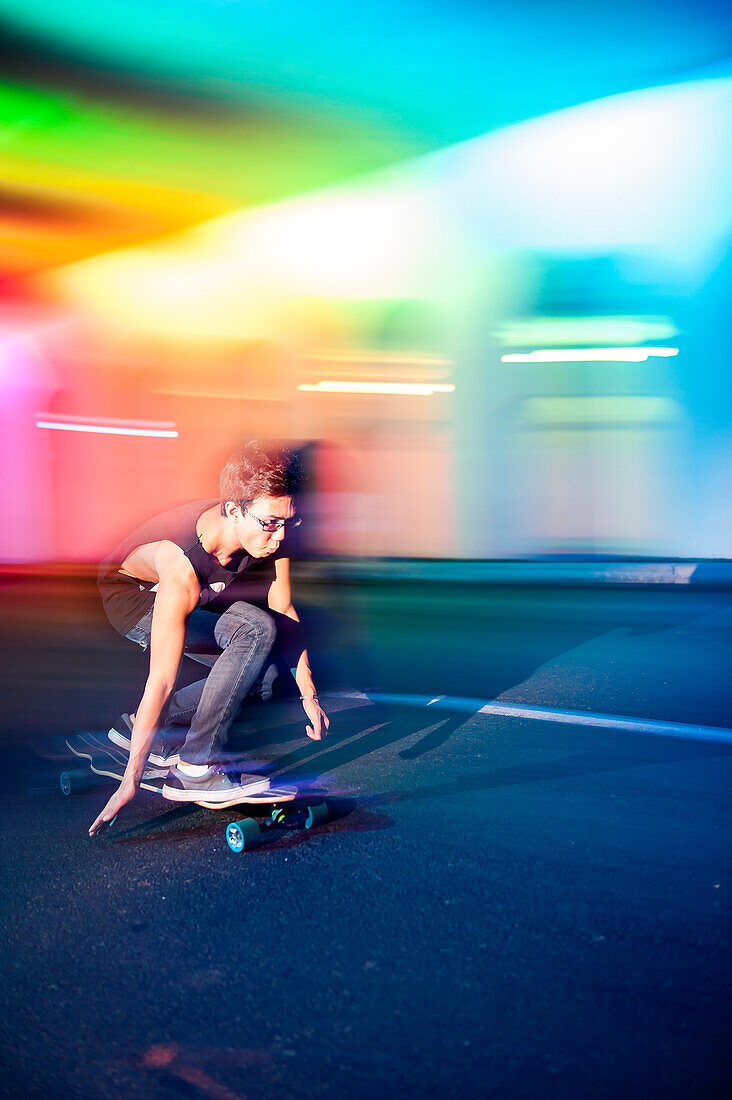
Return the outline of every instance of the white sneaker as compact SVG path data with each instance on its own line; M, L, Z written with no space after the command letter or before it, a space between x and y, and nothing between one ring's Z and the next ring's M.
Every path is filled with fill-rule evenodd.
M230 772L223 767L210 766L201 777L184 774L177 765L170 769L162 790L163 796L171 800L183 802L193 802L204 801L223 806L228 804L233 805L246 800L248 795L263 793L270 788L269 778Z
M158 767L171 767L179 762L179 747L168 745L162 735L158 732L151 746L148 756L148 763ZM130 753L133 722L130 715L124 713L108 732L108 737L111 742Z

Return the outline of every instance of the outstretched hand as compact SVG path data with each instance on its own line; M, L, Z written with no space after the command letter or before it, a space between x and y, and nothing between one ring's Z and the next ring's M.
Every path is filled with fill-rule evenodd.
M104 808L92 824L89 830L89 836L92 837L110 827L118 812L133 799L137 789L134 779L124 776L118 788L109 800Z
M307 736L311 739L317 741L322 739L327 733L329 726L329 719L321 707L317 697L305 698L302 701L305 712L309 720L309 724L306 727Z

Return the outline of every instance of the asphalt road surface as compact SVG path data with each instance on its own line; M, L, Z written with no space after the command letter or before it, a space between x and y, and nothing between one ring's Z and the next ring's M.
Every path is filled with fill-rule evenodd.
M2 1096L40 1098L361 1100L365 1098L692 1098L727 1096L729 953L732 593L689 589L512 589L378 583L309 587L295 595L309 629L317 681L333 723L326 743L307 742L300 705L286 700L245 707L230 746L255 768L329 795L333 817L319 828L292 833L238 856L228 849L223 831L241 813L175 806L142 791L107 835L91 841L86 833L111 787L64 798L58 784L65 734L102 729L137 700L145 672L143 656L106 626L92 585L84 579L39 580L6 577L2 590L3 748L2 848L4 950L1 983ZM481 710L484 701L515 708L509 716ZM593 724L595 714L630 719L625 725Z

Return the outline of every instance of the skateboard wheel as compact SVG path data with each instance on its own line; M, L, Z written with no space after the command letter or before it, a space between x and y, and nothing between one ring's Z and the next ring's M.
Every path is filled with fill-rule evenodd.
M88 789L95 785L94 777L87 772L77 769L65 770L60 775L60 788L62 793L66 796Z
M228 824L226 831L226 838L228 846L233 852L238 853L255 846L261 841L261 832L259 824L253 819L249 818Z
M328 814L327 804L325 802L309 806L305 823L305 828L309 829L316 825L322 824L327 820Z

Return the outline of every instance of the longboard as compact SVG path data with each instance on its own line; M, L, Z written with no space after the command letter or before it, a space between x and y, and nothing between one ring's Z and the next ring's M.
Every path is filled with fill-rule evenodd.
M270 833L302 828L308 829L327 820L328 808L322 798L316 801L298 799L299 791L296 787L280 786L244 796L239 802L225 804L203 801L181 803L166 799L169 806L198 805L208 809L231 809L238 806L265 806L272 809L268 819L245 818L227 826L226 839L231 850L238 853L259 843ZM87 790L106 779L122 780L129 755L103 734L83 733L66 739L67 748L85 766L65 769L60 775L61 792L67 796ZM163 797L162 790L169 768L147 765L141 778L140 787ZM295 800L299 800L297 806L290 806Z

